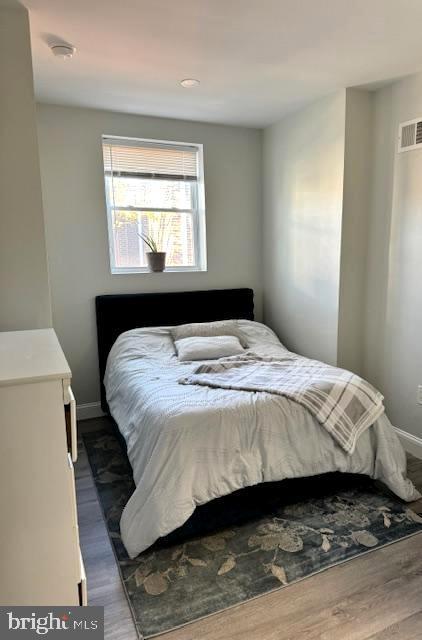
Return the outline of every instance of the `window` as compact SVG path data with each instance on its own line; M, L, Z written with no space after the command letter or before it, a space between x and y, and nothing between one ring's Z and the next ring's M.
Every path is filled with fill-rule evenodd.
M148 249L141 237L149 236L153 238L159 250L166 252L166 271L200 271L206 269L205 208L202 154L202 145L130 138L103 136L103 150L111 269L111 273L133 273L147 271L146 253Z

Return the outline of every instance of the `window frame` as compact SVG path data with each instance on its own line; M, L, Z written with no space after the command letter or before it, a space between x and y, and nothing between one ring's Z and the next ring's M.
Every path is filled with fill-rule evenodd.
M192 214L193 227L195 264L191 266L166 266L164 273L197 272L207 272L206 222L203 144L199 143L184 142L127 136L119 136L111 134L103 134L101 138L102 151L104 143L108 140L133 141L141 143L149 143L178 147L183 146L197 148L197 175L196 188L192 189L192 210L174 209L173 212L187 212ZM112 275L151 273L147 266L131 267L116 267L113 227L113 213L114 209L140 212L144 210L150 211L154 209L158 212L171 213L171 209L128 207L115 207L109 200L109 191L103 158L103 168L108 237L110 270Z

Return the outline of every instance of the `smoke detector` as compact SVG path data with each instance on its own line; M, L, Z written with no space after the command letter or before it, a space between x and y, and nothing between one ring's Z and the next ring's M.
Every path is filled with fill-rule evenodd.
M76 50L74 46L66 44L51 44L50 48L54 56L64 59L68 59L72 58Z

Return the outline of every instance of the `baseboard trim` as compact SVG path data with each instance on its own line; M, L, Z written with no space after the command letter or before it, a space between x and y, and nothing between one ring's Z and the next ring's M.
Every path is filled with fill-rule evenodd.
M401 429L395 427L395 431L399 438L405 450L421 460L422 458L422 439Z
M101 408L101 402L91 402L93 403L77 404L77 419L81 421L93 418L101 417L101 416L105 415Z

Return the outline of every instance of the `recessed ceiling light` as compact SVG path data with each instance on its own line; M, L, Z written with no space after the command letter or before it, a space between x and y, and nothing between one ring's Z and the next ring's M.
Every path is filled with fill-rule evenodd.
M201 83L200 82L198 79L188 78L187 79L183 79L180 83L182 87L187 88L192 88L197 86Z
M63 59L67 59L72 58L76 50L74 46L66 44L52 44L50 48L54 56L59 57Z

